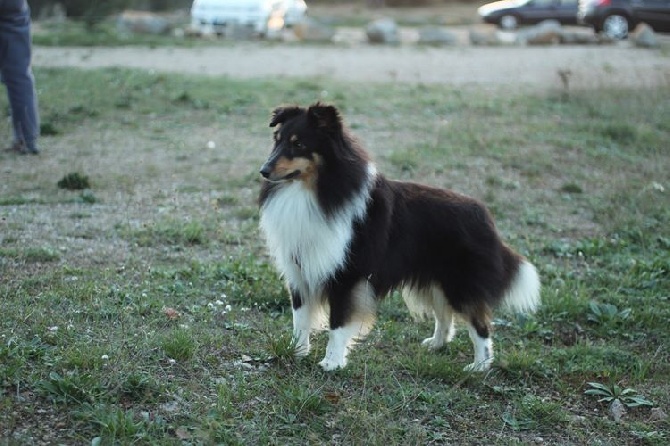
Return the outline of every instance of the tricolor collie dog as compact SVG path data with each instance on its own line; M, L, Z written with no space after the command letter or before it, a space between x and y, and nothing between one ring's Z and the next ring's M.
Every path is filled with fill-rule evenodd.
M276 108L269 126L275 127L273 151L259 172L264 179L259 197L260 227L278 269L285 279L292 299L293 327L297 356L307 355L310 349L310 333L327 323L329 335L325 356L320 365L328 371L346 366L348 351L354 341L366 335L373 326L378 301L395 288L402 289L405 302L413 314L434 317L434 334L422 342L430 349L438 349L453 338L455 315L466 323L474 348L474 362L465 369L480 371L489 369L494 357L492 342L492 310L502 304L522 312L532 312L539 305L540 283L535 267L501 241L491 216L482 203L454 192L409 182L392 181L381 175L359 143L344 126L338 109L318 103L307 108L293 106Z

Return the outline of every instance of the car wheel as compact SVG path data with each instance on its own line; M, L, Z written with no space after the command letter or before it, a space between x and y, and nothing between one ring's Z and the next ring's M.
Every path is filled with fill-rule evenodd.
M513 30L517 28L518 24L518 20L516 16L512 15L503 15L500 19L499 23L501 28L505 30Z
M629 21L627 17L622 15L616 14L612 14L604 18L602 25L602 32L609 37L618 40L624 39L627 37L629 29Z

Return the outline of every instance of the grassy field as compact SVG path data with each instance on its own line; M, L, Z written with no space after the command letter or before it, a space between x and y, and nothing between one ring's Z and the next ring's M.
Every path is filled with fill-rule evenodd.
M670 91L595 91L529 96L435 86L347 85L319 80L239 81L122 71L39 70L37 74L43 120L41 157L0 156L0 444L363 444L367 445L490 444L667 444L670 437L670 357ZM533 318L499 312L496 322L497 359L489 374L469 374L461 370L471 359L471 344L463 330L444 350L430 354L418 344L432 332L432 322L413 322L395 293L382 304L375 331L352 352L347 370L326 374L317 366L327 340L320 334L308 359L294 360L291 354L289 299L265 254L257 228L258 169L269 151L272 137L267 125L272 108L283 103L309 104L317 99L335 103L387 176L449 187L487 201L506 240L536 263L543 279L543 307ZM609 407L614 399L623 404L623 417ZM8 120L0 132L3 141L10 139Z

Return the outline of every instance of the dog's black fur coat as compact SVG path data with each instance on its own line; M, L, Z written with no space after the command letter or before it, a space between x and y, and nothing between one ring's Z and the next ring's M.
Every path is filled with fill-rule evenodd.
M309 108L293 107L277 108L273 116L270 126L279 126L273 151L260 172L269 180L263 182L259 199L261 213L276 193L293 181L302 181L305 188L312 191L325 218L332 218L352 203L359 194L367 194L363 216L351 220L353 231L343 260L320 285L329 308L329 324L331 330L344 326L356 316L357 306L353 289L358 283L365 282L371 286L376 299L382 298L396 287L407 287L424 291L436 286L441 289L451 308L468 322L481 338L490 338L491 311L505 299L524 259L502 242L496 230L492 216L481 202L455 192L409 182L391 181L375 171L371 179L369 156L343 125L337 110L331 106L316 104ZM314 297L305 295L300 286L287 277L295 311ZM285 167L286 177L276 173L278 163ZM300 169L294 168L297 159L301 161ZM308 259L295 258L296 265Z

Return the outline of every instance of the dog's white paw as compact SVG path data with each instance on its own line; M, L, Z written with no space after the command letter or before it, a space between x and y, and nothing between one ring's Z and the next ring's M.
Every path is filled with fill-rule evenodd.
M435 337L431 337L423 340L422 343L423 346L431 350L437 350L444 346L444 340L440 339L436 339Z
M335 371L335 370L344 368L346 365L346 360L339 361L335 361L333 360L328 358L324 358L319 364L325 372L326 371Z
M489 370L493 361L493 357L489 359L484 361L476 362L470 364L466 366L463 370L466 372L484 372Z

